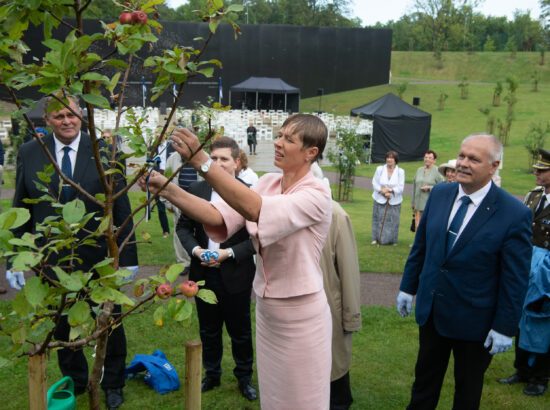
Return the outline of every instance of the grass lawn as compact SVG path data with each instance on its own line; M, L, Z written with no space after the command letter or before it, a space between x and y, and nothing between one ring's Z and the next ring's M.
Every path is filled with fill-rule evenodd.
M401 319L393 308L377 307L362 307L363 329L354 336L352 366L350 374L354 401L353 409L402 409L408 403L418 345L418 328L412 317ZM190 327L186 329L170 322L161 328L154 328L151 309L139 316L133 316L124 321L128 342L128 364L135 354L152 354L154 350L161 349L178 372L181 386L178 391L160 396L140 379L129 380L124 391L125 403L121 409L182 409L184 401L185 341L198 338L196 314ZM513 353L509 352L495 357L486 375L481 409L546 409L550 407L550 395L534 398L522 395L522 386L504 386L497 383L498 379L509 375L513 370ZM239 394L235 378L232 374L233 363L230 352L230 340L224 332L224 350L222 386L202 395L202 409L260 409L259 401L250 403ZM0 370L0 396L4 401L3 409L22 409L28 406L26 359L22 358L14 361ZM454 384L451 370L447 374L442 391L439 409L451 409ZM56 354L52 353L48 361L47 371L49 387L62 377L58 369ZM77 408L87 408L87 397L83 395L77 398ZM7 313L10 309L10 302L0 302L0 312ZM0 337L0 350L8 344L5 338ZM257 386L257 375L255 371L252 383ZM92 347L85 350L87 357L92 354Z
M391 57L391 71L393 77L398 77L461 81L465 75L469 81L484 82L495 82L499 80L504 80L507 76L514 75L521 83L531 83L533 73L536 69L540 74L540 83L550 83L550 68L547 62L544 66L540 66L540 52L518 52L514 59L509 52L477 52L470 54L466 52L442 52L442 67L440 67L432 52L417 52L393 51Z

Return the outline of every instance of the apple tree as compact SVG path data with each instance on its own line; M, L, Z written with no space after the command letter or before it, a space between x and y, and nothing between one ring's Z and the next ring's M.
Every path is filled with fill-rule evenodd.
M138 313L162 299L170 299L158 304L154 314L156 324L161 325L170 318L185 325L191 317L191 305L181 291L173 290L173 283L183 269L182 265L167 266L148 278L131 280L131 271L119 267L119 253L128 244L129 236L121 242L118 236L124 227L134 218L134 229L144 217L136 218L155 199L155 195L148 195L120 227L113 224L113 204L118 197L125 194L153 166L150 162L133 169L123 170L124 159L131 157L152 158L168 129L187 80L197 76L212 77L215 67L221 67L221 61L203 59L204 52L220 23L226 21L233 25L236 38L241 29L232 21L243 6L233 5L225 6L222 0L205 0L197 15L209 25L209 35L190 44L165 50L140 62L136 54L157 41L163 28L158 19L157 9L165 0L112 0L112 6L120 10L120 20L101 22L101 31L91 33L85 32L82 15L94 0L7 0L0 3L0 85L6 90L17 109L13 116L23 119L30 131L35 128L27 114L37 102L20 98L21 90L32 87L57 100L49 109L57 110L69 107L68 95L77 96L85 102L85 116L73 111L87 128L92 142L95 162L105 192L92 196L64 174L38 135L33 134L52 162L37 177L44 196L27 202L42 202L57 209L58 217L45 219L36 229L36 233L15 237L12 231L29 220L29 211L24 208L13 208L0 215L0 256L11 262L14 270L30 271L34 274L14 299L12 315L0 316L0 335L10 338L12 347L9 352L0 352L0 367L21 356L42 356L55 348L95 346L96 354L88 385L90 408L99 409L98 382L105 356L107 334L126 316ZM120 120L125 108L125 93L130 69L137 64L155 76L152 100L175 89L174 102L160 136L149 147L141 125L143 117L130 111L127 116L131 123L125 127L120 126ZM110 109L110 101L116 104L117 124L113 134L122 136L131 152L120 152L115 140L107 149L100 144L96 136L101 132L94 120L95 109ZM99 206L103 211L102 215L87 212L81 199L61 204L47 187L54 172L60 175L59 179ZM78 259L79 247L93 245L99 238L104 238L108 246L108 259L99 260L88 272L71 268ZM32 49L21 40L31 25L43 27L44 44L48 50L42 59L31 59ZM67 315L71 327L70 342L56 341L53 336L61 315ZM70 255L63 267L44 264L50 254L68 251ZM215 303L215 294L203 289L196 295L208 302ZM64 39L55 38L55 30L62 25L71 30ZM86 231L86 223L96 217L100 222L96 231ZM114 304L123 305L123 314L115 320L111 314ZM133 282L133 296L120 291L121 285ZM116 178L126 178L126 184L122 190L115 189ZM92 315L86 300L91 300L97 304ZM55 280L45 274L46 268L55 271ZM216 135L210 127L204 142ZM140 240L147 241L149 236L145 233ZM185 294L195 293L185 286ZM175 169L172 178L179 172Z

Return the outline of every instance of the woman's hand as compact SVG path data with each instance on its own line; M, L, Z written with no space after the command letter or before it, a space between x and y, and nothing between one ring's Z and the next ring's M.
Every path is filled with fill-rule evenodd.
M171 135L170 140L174 148L181 156L185 160L194 168L198 170L203 163L207 160L207 155L201 150L199 150L200 142L196 135L186 128L176 128Z
M148 186L150 192L155 195L166 182L167 178L159 172L153 170L150 174L144 174L139 180L138 183L140 187L143 191L146 191ZM148 176L149 175L149 178L147 182Z
M427 185L423 186L420 189L424 192L429 192L431 188L431 186Z

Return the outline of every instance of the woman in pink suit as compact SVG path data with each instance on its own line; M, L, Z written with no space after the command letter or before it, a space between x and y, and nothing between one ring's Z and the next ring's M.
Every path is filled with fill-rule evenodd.
M274 144L274 164L282 170L283 174L265 174L251 190L227 174L201 150L188 161L224 200L210 203L187 193L174 184L169 184L160 194L177 206L191 218L203 223L208 234L214 242L222 242L245 224L259 256L253 287L256 294L256 346L261 405L262 409L329 409L331 357L331 317L323 287L323 275L318 263L331 222L331 189L310 172L310 166L322 155L328 133L326 126L318 117L298 113L285 121ZM187 129L177 129L171 137L177 151L186 159L199 148L199 140ZM165 182L165 177L154 171L149 179L149 188L155 193Z

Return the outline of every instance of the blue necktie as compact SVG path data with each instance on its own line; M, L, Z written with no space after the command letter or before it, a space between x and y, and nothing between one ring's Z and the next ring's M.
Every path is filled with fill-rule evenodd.
M63 147L64 154L62 158L61 169L62 173L66 175L68 178L72 179L72 168L69 153L72 149L68 146ZM63 196L66 203L69 197L70 188L67 184L63 183L62 188Z
M455 215L448 230L447 237L446 250L446 254L449 254L455 242L461 227L469 205L472 200L467 196L463 196L461 199L462 202Z

